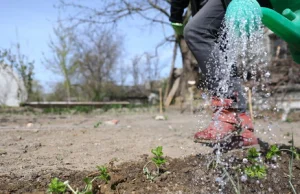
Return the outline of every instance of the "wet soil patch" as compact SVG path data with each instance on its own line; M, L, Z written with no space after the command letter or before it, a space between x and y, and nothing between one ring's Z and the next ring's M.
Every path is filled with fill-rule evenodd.
M112 163L107 165L111 180L106 185L103 181L98 180L93 183L93 193L106 193L110 194L129 193L139 193L143 194L148 193L201 193L205 194L210 193L235 193L237 188L242 193L293 193L289 181L289 167L291 155L282 151L280 158L275 163L269 162L264 163L267 169L267 177L262 179L249 178L243 182L241 180L243 166L236 168L239 164L244 165L243 160L246 156L247 152L239 150L240 151L231 152L224 154L223 158L226 158L223 162L228 165L223 166L228 170L226 175L220 166L208 165L216 157L212 155L194 155L183 158L167 158L167 162L162 168L159 175L151 181L147 179L143 172L143 168L146 163L151 160L149 156L145 155L142 160L135 162L127 162L116 166ZM12 174L0 174L0 193L44 193L52 177L57 177L63 181L68 180L73 187L81 189L85 186L83 180L86 176L92 177L97 175L97 171L93 172L83 171L76 171L63 168L60 169L43 171L24 177ZM300 191L300 161L295 159L292 168L292 183L296 191ZM233 179L234 187L229 178Z

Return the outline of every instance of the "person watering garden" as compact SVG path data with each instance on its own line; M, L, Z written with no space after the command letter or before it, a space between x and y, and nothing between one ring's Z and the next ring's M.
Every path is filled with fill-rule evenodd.
M195 142L202 143L209 143L216 142L231 133L239 129L243 129L238 139L240 146L250 146L258 144L258 139L255 137L253 124L250 117L246 112L246 100L243 94L242 81L237 74L236 68L233 68L231 74L228 92L221 97L226 98L221 100L217 90L218 81L214 75L218 69L218 64L214 63L208 63L213 48L218 38L219 32L222 26L222 22L225 16L226 8L231 0L171 0L170 18L169 19L176 32L177 36L183 36L186 41L188 46L196 59L203 75L204 75L207 89L211 92L212 96L211 106L214 107L214 114L218 114L217 118L214 115L212 120L208 127L201 131L197 132L194 136ZM192 15L193 17L186 24L183 24L183 17L184 9L188 7L189 3L191 4ZM267 0L258 0L259 4L264 7L271 7L271 3Z

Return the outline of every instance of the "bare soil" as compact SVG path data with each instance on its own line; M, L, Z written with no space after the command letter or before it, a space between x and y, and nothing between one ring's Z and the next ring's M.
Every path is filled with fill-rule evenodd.
M69 114L58 115L40 114L0 114L0 193L44 193L52 177L58 177L62 180L70 180L71 184L80 188L83 184L82 179L95 171L97 165L111 164L109 170L113 179L107 185L101 182L95 182L95 193L217 193L220 189L215 182L217 172L206 172L207 156L211 155L212 149L193 143L193 135L198 129L207 125L211 115L206 112L196 116L188 113L181 114L177 111L172 111L165 113L168 119L164 121L155 120L154 116L158 113L139 110L134 112L112 112L104 113L96 111L90 114L75 115ZM299 122L288 123L279 121L277 116L272 114L266 119L259 119L255 121L256 133L261 139L272 144L288 144L293 132L296 146L300 147L299 136L300 138ZM258 184L256 181L243 184L245 188L243 193L257 193L261 192L278 193L292 193L287 181L289 155L282 156L279 167L273 171L268 171L270 178L263 180ZM150 150L160 145L163 146L163 152L168 158L168 162L164 169L169 173L164 173L152 183L146 179L142 172L143 165L149 160ZM294 185L300 191L299 177L300 173L300 165L298 161L294 165ZM118 124L112 125L105 123L114 119L120 120ZM231 186L222 190L226 193L234 193ZM242 159L243 152L234 155L238 160Z

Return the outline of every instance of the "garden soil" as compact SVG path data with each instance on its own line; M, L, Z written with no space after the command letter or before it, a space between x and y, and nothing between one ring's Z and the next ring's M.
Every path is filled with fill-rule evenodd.
M94 182L94 193L229 193L235 193L229 179L223 187L217 179L225 173L218 168L208 168L208 163L215 158L212 149L193 142L193 135L198 129L208 124L211 114L192 115L188 113L181 114L176 111L166 112L167 120L155 120L156 112L150 112L146 110L101 113L95 112L88 114L68 114L56 115L32 113L28 114L0 114L0 193L45 193L51 178L56 177L63 181L69 180L71 185L80 188L84 187L82 179L87 176L97 176L96 165L107 165L112 180L107 184L98 180ZM292 193L288 180L290 154L283 153L276 168L269 166L267 179L258 180L250 179L243 183L238 181L241 175L236 172L227 171L240 187L242 193ZM292 134L294 135L295 145L300 146L300 132L299 128L300 122L281 122L277 114L255 119L256 134L263 140L271 144L289 145ZM168 161L162 168L159 176L152 181L147 179L143 172L143 167L151 158L151 149L163 145L163 151ZM223 158L236 164L240 164L246 153L240 149L225 154ZM292 181L295 188L300 191L300 161L295 161L293 165L293 174ZM108 122L116 119L120 122Z

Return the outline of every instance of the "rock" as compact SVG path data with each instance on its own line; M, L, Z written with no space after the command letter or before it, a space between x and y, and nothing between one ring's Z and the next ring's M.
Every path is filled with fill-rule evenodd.
M165 181L168 177L168 174L170 173L165 173L161 175L160 178L161 181Z
M189 172L192 168L190 167L186 167L181 170L181 171L185 173Z
M26 127L27 125L27 128L29 128L33 126L33 123L27 123Z
M43 146L42 145L41 143L35 143L34 145L34 149L35 147L36 149Z
M4 150L0 150L0 155L6 155L8 153Z
M161 115L157 115L155 118L155 120L166 120L165 116Z
M108 125L117 125L119 122L119 120L113 119L114 120L106 121L105 124Z

